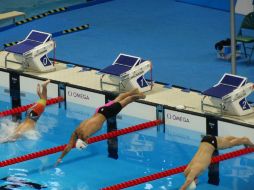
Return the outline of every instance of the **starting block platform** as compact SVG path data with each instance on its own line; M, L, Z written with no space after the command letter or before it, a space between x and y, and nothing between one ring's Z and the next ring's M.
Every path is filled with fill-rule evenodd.
M219 110L220 115L224 114L241 116L253 113L253 109L246 99L249 94L251 94L254 88L254 84L252 83L247 83L247 78L245 77L229 74L227 73L223 75L223 76L217 84L203 92L202 94L204 95L201 101L201 110L205 112L205 108L207 107L211 107ZM210 98L210 103L206 103L206 98Z
M126 91L128 91L134 88L137 88L142 92L150 91L152 88L152 74L150 76L150 81L146 81L145 74L148 72L152 73L152 64L151 61L146 61L138 57L120 53L118 56L113 63L113 64L103 69L99 72L101 75L100 82L101 90L105 90L105 88L115 87L117 88L119 92Z
M32 30L27 36L26 38L17 44L9 47L5 48L5 52L6 52L4 60L5 64L5 68L7 68L9 62L17 63L21 65L23 69L24 70L28 69L40 72L48 72L56 70L53 64L49 59L47 55L47 54L55 48L55 43L52 39L52 35L48 33L34 30Z

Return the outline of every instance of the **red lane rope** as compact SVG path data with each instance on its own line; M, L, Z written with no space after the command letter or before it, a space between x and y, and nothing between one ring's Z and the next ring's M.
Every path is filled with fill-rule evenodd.
M103 190L117 190L126 188L137 185L147 182L162 178L176 174L183 172L187 166L188 165L183 165L185 166L182 166L167 170L147 176L142 177L132 180L107 187L100 189ZM238 157L242 155L252 153L254 152L254 148L246 148L238 150L217 156L216 156L212 158L211 163L218 163L218 162L233 158Z
M153 120L155 121L151 121L133 126L122 129L104 134L98 136L92 137L87 140L88 144L90 144L107 139L119 136L136 131L148 128L153 127L162 123L162 121L160 120ZM51 154L53 154L61 151L65 148L66 144L64 145L63 145L40 151L32 153L14 158L6 160L0 162L0 167L3 167L21 162L22 162L33 159Z
M10 115L12 115L27 111L30 107L34 105L35 103L31 104L30 104L18 107L4 111L0 112L0 117L4 117ZM55 98L49 99L46 101L46 105L49 105L54 104L60 102L64 100L63 97L60 96Z

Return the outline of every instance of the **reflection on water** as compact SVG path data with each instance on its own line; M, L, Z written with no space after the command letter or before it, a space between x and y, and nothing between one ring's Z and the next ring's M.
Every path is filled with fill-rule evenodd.
M27 177L27 175L28 171L23 169L16 168L14 169L9 169L9 172L12 174L6 177L1 178L1 179L3 182L3 183L0 187L0 189L9 189L7 190L16 189L21 189L19 188L25 189L23 188L39 189L46 188L46 186L41 184L30 181Z
M234 162L233 167L230 165L223 164L223 169L225 173L225 176L230 177L235 177L241 179L242 181L249 182L249 181L253 175L254 177L254 172L253 167L250 166L249 160L243 157L238 157L240 158L236 158L232 161Z
M55 127L56 127L57 119L54 117L50 116L50 114L45 113L41 116L44 118L40 118L37 123L36 125L36 129L41 133L47 133L52 129Z
M133 134L133 135L130 142L129 147L128 146L127 151L134 152L135 152L137 156L140 155L141 152L152 151L153 149L153 142L151 141L146 140L145 136L138 134Z

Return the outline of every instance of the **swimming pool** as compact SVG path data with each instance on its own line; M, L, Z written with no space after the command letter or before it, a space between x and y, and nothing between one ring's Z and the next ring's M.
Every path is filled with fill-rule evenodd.
M168 169L187 164L197 149L200 139L200 133L178 128L174 126L166 126L165 133L161 130L154 128L144 130L118 137L118 159L113 159L108 157L107 146L107 141L103 141L92 144L84 151L80 151L73 149L64 159L63 163L56 167L54 165L60 153L55 154L24 162L6 167L0 169L0 189L50 189L54 190L63 189L72 189L93 190L98 189L118 183L162 171ZM49 148L64 144L68 142L70 135L76 126L84 119L92 115L94 111L94 108L87 107L72 103L68 103L68 109L60 108L56 105L52 105L47 107L45 112L38 121L37 126L38 133L31 133L27 136L13 143L1 144L0 155L0 160L3 160ZM253 168L254 162L254 156L252 154L228 160L220 163L220 186L207 185L207 171L201 177L200 175L198 189L208 190L213 189L227 190L232 189L237 190L244 189L249 190L253 189L254 184L253 180L254 172ZM182 174L178 174L161 179L129 188L134 190L145 189L163 190L170 189L178 189L183 182L184 178ZM120 114L117 119L119 129L145 122L145 120ZM9 97L1 87L0 92L1 105L6 108L10 107ZM37 96L33 94L27 93L22 98L22 105L36 101ZM5 128L13 125L9 118L1 118L1 131ZM107 132L105 123L102 130L97 135ZM234 149L232 149L220 152L228 152Z
M14 1L10 3L8 0L2 0L0 3L0 13L3 13L13 11L20 11L25 13L27 18L47 11L58 8L86 2L87 1L81 0L71 0L73 1L65 0L46 0L42 1L38 0L32 0ZM6 20L0 21L0 26L6 25L12 23L12 19L8 19L10 20ZM19 18L16 20L21 20L24 18Z

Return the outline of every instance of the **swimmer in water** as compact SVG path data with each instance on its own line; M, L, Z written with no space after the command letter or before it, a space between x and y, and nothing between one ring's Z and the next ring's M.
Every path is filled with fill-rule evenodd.
M62 161L63 157L75 146L76 146L76 148L82 149L86 147L87 146L87 142L86 142L89 137L96 132L101 129L104 122L106 120L109 118L116 116L122 109L123 108L129 104L139 99L144 99L146 96L142 93L137 90L139 89L135 89L128 92L122 93L117 96L114 100L109 102L103 106L97 108L93 116L87 119L80 123L80 124L75 130L72 134L70 140L68 144L57 161L55 166Z
M26 117L24 121L17 126L17 127L11 135L5 139L1 141L2 143L14 141L22 136L25 132L35 129L36 122L44 111L46 105L47 95L47 86L50 82L50 80L46 80L40 87L40 84L37 85L37 93L40 99L31 107L27 110Z
M196 188L190 188L196 186L195 181L198 176L206 169L207 169L210 164L212 157L214 151L217 150L225 149L240 145L244 145L246 147L250 147L254 148L254 144L251 142L249 138L245 137L240 137L228 136L222 137L218 136L214 136L206 135L208 136L204 136L196 153L191 161L186 168L184 172L184 173L186 180L185 182L179 190L194 189Z

